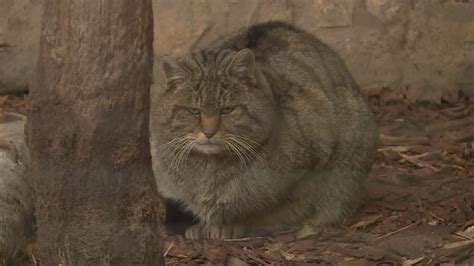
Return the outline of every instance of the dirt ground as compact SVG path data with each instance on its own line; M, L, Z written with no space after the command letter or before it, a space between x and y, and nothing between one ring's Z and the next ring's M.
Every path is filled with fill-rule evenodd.
M171 265L192 264L242 265L251 264L302 264L306 263L352 265L396 265L457 264L474 265L474 98L455 105L442 104L437 106L415 105L404 103L381 104L377 97L371 97L370 101L378 120L380 135L380 144L375 164L367 182L365 200L360 209L341 226L322 228L303 228L298 230L275 233L272 237L222 241L187 241L178 235L167 237L165 247L166 263ZM3 102L0 95L0 109L9 112L25 113L28 99L23 96L11 96Z

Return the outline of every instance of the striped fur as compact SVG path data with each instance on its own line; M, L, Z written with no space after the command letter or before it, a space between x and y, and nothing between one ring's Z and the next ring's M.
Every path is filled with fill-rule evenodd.
M271 22L244 29L217 41L203 50L193 52L178 60L168 57L163 58L161 71L152 90L150 130L153 166L159 190L163 196L180 202L199 219L200 224L188 230L187 238L229 238L242 236L256 228L278 228L305 224L320 225L339 222L355 208L362 184L370 171L376 147L377 137L374 119L357 85L341 59L334 51L315 37L293 26L279 22ZM203 128L201 116L217 118L217 132L213 138L227 148L208 153L201 152L194 143ZM234 108L230 114L220 114L226 107ZM193 108L200 110L200 115L192 115Z

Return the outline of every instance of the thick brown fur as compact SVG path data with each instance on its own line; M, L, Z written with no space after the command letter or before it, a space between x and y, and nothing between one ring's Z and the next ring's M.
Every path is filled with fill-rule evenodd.
M360 196L361 186L370 171L377 143L376 124L364 98L341 58L325 44L312 35L283 22L271 22L253 26L219 40L203 50L193 52L179 60L167 56L162 59L161 77L157 77L152 92L150 135L153 166L159 190L164 197L180 202L199 219L200 224L189 229L185 235L189 238L234 238L244 236L256 228L279 228L304 224L321 225L340 222L354 209ZM202 141L204 134L212 136L212 145Z

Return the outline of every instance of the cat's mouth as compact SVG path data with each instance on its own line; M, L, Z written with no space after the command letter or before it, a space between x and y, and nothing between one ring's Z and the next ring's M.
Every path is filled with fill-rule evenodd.
M226 151L226 147L224 143L223 142L210 139L205 139L207 140L201 140L196 142L194 146L194 150L197 152L209 155L221 153L225 151Z

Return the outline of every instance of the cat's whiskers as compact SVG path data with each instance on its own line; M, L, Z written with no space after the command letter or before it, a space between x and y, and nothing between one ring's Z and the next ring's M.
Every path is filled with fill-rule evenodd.
M180 166L185 162L189 155L195 143L193 142L195 141L190 141L185 144L184 143L184 147L181 152L177 155L177 159L176 163L175 170L179 170Z
M245 138L238 135L227 135L228 139L234 142L245 155L245 156L250 163L254 157L255 158L260 162L260 163L265 164L265 160L263 158L252 144L253 143L248 143L250 142L248 138ZM259 145L259 144L253 141L252 142L254 143Z
M169 161L170 168L178 170L180 166L187 158L194 145L195 138L191 136L187 135L182 137L176 138L167 143L162 145L164 149L163 152L164 158Z
M266 147L259 143L255 141L244 135L235 135L235 136L248 142L257 148L259 148L266 152L268 152L268 149Z
M251 164L254 158L258 160L264 166L266 163L263 158L258 152L256 147L255 147L257 143L248 139L248 138L237 135L227 134L223 137L227 140L225 141L226 145L232 149L232 150L237 156L243 165L247 172L249 169L248 165Z
M248 169L247 165L246 160L243 156L240 150L236 148L236 145L235 145L231 142L228 140L225 141L226 147L229 147L238 158L239 160L243 165L245 169L245 171L248 171Z
M239 142L246 150L258 160L262 163L266 163L265 162L263 158L258 152L255 147L252 146L247 140L243 138L238 135L234 135L235 139L235 141ZM254 143L256 143L255 141Z
M247 172L249 170L249 166L255 158L262 164L266 163L262 156L257 150L264 147L245 136L230 134L226 134L224 137L224 142L228 151L235 154ZM180 166L185 162L192 150L195 144L196 138L186 134L185 136L176 138L160 146L162 149L162 153L164 157L169 163L170 168L177 170L179 170Z
M238 145L235 145L236 149L237 149L242 153L246 160L247 161L250 163L252 160L251 151L250 151L240 142L236 139L232 138L231 141L236 142L234 143Z
M170 167L175 170L179 170L181 164L184 160L188 151L192 145L191 146L191 142L187 142L181 145L181 147L173 156L173 157L171 160Z
M168 142L159 146L161 147L159 148L163 149L162 152L164 155L169 154L169 152L173 153L172 152L183 143L189 140L192 137L185 135L187 136L175 138ZM172 150L170 149L175 148Z
M170 163L171 168L173 168L174 169L179 157L183 151L186 147L187 141L183 141L183 142L178 143L168 155L167 153L167 159L171 160Z

